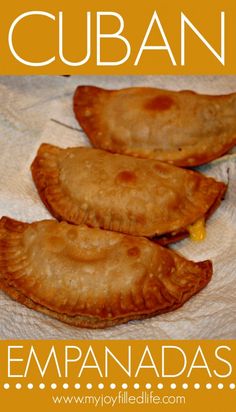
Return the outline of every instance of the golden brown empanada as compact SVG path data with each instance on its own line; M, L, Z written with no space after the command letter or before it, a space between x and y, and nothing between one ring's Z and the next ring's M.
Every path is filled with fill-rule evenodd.
M74 97L74 111L77 119L95 147L115 152L146 158L156 159L180 166L193 166L205 163L220 156L225 153L236 144L236 93L219 96L200 95L192 91L186 91L176 92L151 88L132 88L120 90L106 90L90 86L79 86L76 91Z
M93 328L107 327L134 319L149 317L176 309L204 287L210 279L212 274L212 266L210 261L196 263L188 261L174 252L164 248L144 238L130 236L112 232L80 226L71 225L65 222L59 223L51 220L38 222L30 224L18 222L5 217L0 220L0 288L16 300L31 308L39 311L72 325Z
M151 237L158 236L160 242L167 243L186 235L186 228L202 217L207 217L220 201L226 188L225 184L206 177L196 172L179 168L154 160L141 159L107 152L101 150L83 147L63 149L43 143L32 165L32 175L42 200L51 212L57 219L76 224L84 223L90 226L102 228L134 235Z

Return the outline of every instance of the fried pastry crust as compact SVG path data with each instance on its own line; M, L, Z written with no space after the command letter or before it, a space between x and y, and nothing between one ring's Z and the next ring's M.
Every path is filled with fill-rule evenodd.
M181 166L196 166L210 161L224 154L236 144L236 93L218 96L198 94L192 91L171 91L152 88L131 88L119 90L107 90L91 86L79 86L76 90L74 97L74 108L75 116L95 147L114 152L145 158L155 159Z
M85 224L92 226L138 236L159 237L170 234L167 238L169 242L174 241L179 235L186 231L187 226L208 215L210 210L217 204L224 194L226 187L224 183L220 183L197 172L183 169L154 160L140 159L124 155L114 154L100 150L85 147L62 149L44 143L40 148L31 168L34 181L41 198L55 218L77 224Z
M185 259L174 252L143 238L130 236L98 229L93 229L86 226L76 226L63 222L59 223L52 220L36 222L31 224L18 222L4 216L0 221L0 288L11 297L30 308L46 314L69 324L76 326L91 328L103 328L126 322L133 319L140 319L149 317L173 310L181 306L192 296L201 290L209 281L212 275L212 266L210 261L195 263Z

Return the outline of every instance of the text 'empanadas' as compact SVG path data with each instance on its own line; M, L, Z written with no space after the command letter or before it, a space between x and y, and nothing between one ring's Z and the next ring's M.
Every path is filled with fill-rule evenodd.
M207 162L220 156L225 153L236 144L236 93L219 96L201 95L191 91L184 91L176 92L151 88L131 88L119 90L107 90L90 86L79 86L76 91L74 97L74 111L77 119L95 147L118 153L128 154L139 157L155 159L181 166L196 166Z
M134 235L152 237L157 236L163 244L184 236L199 219L206 218L218 204L226 189L225 183L220 183L197 172L186 170L154 160L142 159L111 153L96 149L82 147L76 148L61 149L44 143L40 148L31 168L34 181L41 197L46 206L57 219L76 224L84 223L90 226Z
M14 299L33 309L37 310L72 325L91 328L102 328L126 322L132 319L137 319L149 317L176 309L204 287L210 279L212 274L212 266L210 261L196 263L189 261L178 255L173 251L166 249L144 238L125 235L104 230L72 225L65 222L59 223L51 220L38 222L30 224L22 223L5 217L0 220L0 288Z

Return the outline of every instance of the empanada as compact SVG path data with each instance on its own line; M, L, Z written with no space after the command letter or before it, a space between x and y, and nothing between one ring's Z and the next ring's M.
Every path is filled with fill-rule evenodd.
M151 237L158 236L161 242L167 243L185 235L190 226L202 218L206 218L219 202L223 195L226 188L225 184L206 177L197 172L183 169L154 160L142 159L111 153L96 149L83 147L62 149L44 143L40 148L31 168L34 181L41 197L46 206L57 219L76 224L85 224L92 226L134 235Z
M74 112L80 124L95 147L115 152L139 157L155 159L181 166L196 166L207 162L220 156L225 153L236 144L236 93L219 96L200 95L192 91L186 91L176 92L151 88L131 88L112 91L90 86L79 86L76 91L74 97Z
M212 266L210 261L196 263L188 261L174 252L164 248L144 238L130 236L112 232L80 226L71 225L65 222L59 223L51 220L38 222L30 224L18 222L5 217L0 220L0 288L13 298L31 308L39 311L72 325L93 328L102 328L126 322L132 319L137 319L149 317L176 309L204 287L210 279L212 274Z

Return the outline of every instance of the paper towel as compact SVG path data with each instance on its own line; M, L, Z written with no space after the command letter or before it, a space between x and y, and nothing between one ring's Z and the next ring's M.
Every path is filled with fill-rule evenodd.
M39 146L43 141L63 147L90 144L74 117L72 107L72 97L77 84L89 84L110 88L117 88L142 85L173 89L173 90L188 89L211 94L229 93L236 90L236 76L78 76L68 77L54 76L1 76L0 82L0 215L5 215L28 222L52 217L41 202L32 181L29 168ZM12 300L0 291L0 337L4 339L158 339L195 339L236 338L236 154L231 153L199 169L204 173L229 183L229 187L224 201L207 223L207 239L201 243L195 243L187 239L175 244L174 248L188 258L196 261L212 259L214 267L213 278L207 287L176 311L146 320L130 322L126 324L103 330L90 330L71 327L31 310Z

